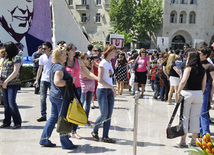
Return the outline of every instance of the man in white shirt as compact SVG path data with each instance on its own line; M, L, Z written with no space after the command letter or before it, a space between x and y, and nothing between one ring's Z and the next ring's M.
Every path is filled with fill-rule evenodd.
M47 93L48 87L50 90L50 78L49 76L52 63L52 44L49 42L44 42L42 46L42 50L44 53L41 57L40 55L39 63L39 67L37 72L36 81L35 80L34 85L37 85L39 80L39 78L41 74L42 73L40 85L40 91L41 109L41 114L42 116L38 119L36 120L39 122L46 121L47 119L46 115L47 115L46 111L47 107L46 109L47 102L46 104Z

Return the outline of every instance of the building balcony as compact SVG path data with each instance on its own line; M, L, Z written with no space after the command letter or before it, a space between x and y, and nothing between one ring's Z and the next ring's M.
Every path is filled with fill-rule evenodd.
M105 10L109 11L110 9L110 4L105 4L104 7L105 5Z
M85 11L89 9L89 5L76 5L76 10L79 11Z

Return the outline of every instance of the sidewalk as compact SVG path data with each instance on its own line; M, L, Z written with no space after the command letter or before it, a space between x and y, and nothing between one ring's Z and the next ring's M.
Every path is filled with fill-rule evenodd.
M61 155L69 153L76 153L79 155L87 154L96 155L133 155L133 136L134 98L129 94L128 90L124 90L124 95L118 95L115 99L115 104L111 123L112 125L109 134L109 136L118 142L115 144L111 144L100 142L96 142L92 139L91 134L92 128L80 127L80 129L76 132L84 138L80 140L71 138L71 139L75 145L79 145L78 149L74 150L62 150L61 147L58 134L55 129L50 139L52 142L57 144L57 148L49 148L41 147L39 144L40 137L46 122L39 122L35 121L40 117L40 99L39 95L34 95L34 88L23 88L18 93L17 100L22 118L23 122L21 129L13 130L11 128L0 129L0 155ZM185 150L190 148L178 148L175 143L179 141L179 138L168 140L166 137L166 130L167 124L172 112L174 105L169 105L165 102L154 100L152 98L153 93L150 88L150 85L147 85L144 99L140 99L139 109L138 138L137 155L183 155ZM93 124L100 113L99 109L91 109L89 119ZM47 109L48 119L50 115L51 105L48 97ZM2 122L4 111L3 113L4 108L0 106L0 124ZM214 117L214 110L210 110L211 117ZM102 137L102 127L99 131L99 136ZM211 126L211 130L213 132L214 126ZM187 142L191 139L187 136ZM98 105L96 100L94 105ZM175 118L177 124L178 117Z

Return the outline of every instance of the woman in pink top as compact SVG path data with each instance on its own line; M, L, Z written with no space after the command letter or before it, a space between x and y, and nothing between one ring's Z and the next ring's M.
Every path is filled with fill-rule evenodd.
M135 72L135 91L139 90L138 89L139 84L141 84L141 93L140 98L143 98L143 94L145 89L146 79L147 81L147 76L148 76L151 74L147 72L150 72L150 65L149 58L145 55L147 55L146 49L144 48L142 48L139 53L139 57L137 59L137 61L136 59L138 65Z
M75 86L76 86L79 97L81 98L81 90L80 75L80 71L87 77L91 79L98 80L97 76L96 76L88 70L83 62L75 58L74 59L75 53L75 46L71 43L66 46L67 56L68 54L68 59L66 63L65 68L71 75L73 78ZM74 138L81 139L81 138L77 133L76 135L76 130L78 126L77 125L73 125L72 133L72 137Z

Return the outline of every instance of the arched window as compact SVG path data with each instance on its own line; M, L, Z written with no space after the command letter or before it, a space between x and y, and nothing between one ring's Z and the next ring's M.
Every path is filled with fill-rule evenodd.
M176 11L172 11L170 15L170 23L177 23L177 12Z
M191 24L195 24L196 20L196 15L194 11L192 11L191 13L190 11L189 18L189 23Z
M180 14L179 19L179 23L186 23L186 12L184 11L183 10Z
M197 4L197 1L195 0L190 0L190 4Z

